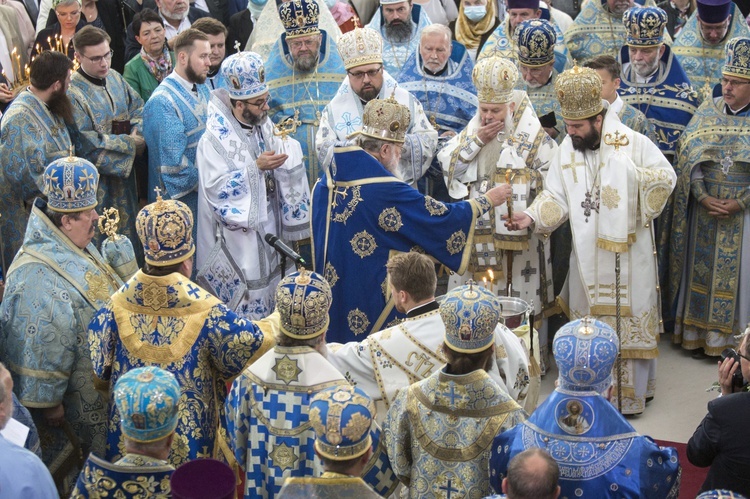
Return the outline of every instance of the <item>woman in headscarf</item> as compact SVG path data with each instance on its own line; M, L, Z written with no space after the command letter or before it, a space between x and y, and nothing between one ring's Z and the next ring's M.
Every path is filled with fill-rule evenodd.
M457 21L452 22L449 26L455 39L466 47L473 60L476 60L477 55L483 46L500 22L496 15L496 8L494 0L461 0Z

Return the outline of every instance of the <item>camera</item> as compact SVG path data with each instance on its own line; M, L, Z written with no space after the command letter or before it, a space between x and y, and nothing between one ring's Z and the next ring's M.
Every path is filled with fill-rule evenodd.
M742 388L745 384L742 372L739 366L734 373L732 377L732 392L736 391L735 388ZM727 348L722 351L721 356L722 361L727 358L731 358L739 365L740 365L741 358L734 348Z

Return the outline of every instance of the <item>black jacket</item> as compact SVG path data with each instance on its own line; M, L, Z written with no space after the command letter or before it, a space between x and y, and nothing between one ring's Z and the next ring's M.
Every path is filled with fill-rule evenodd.
M750 413L750 392L742 392L714 399L708 403L708 413L688 442L687 451L688 460L694 465L700 467L711 466L706 479L700 490L727 489L750 497L750 425L748 421Z
M254 26L252 20L250 11L244 8L243 10L231 16L229 23L227 40L226 45L227 55L238 53L235 49L235 42L239 42L240 46L239 51L244 51L247 42L252 32Z

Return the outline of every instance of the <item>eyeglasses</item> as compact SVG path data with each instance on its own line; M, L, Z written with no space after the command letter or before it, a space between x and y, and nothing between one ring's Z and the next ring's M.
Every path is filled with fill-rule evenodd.
M731 80L723 77L722 79L721 77L721 85L726 86L730 85L734 87L739 86L747 85L750 84L750 80L746 81L736 80Z
M289 42L289 47L296 50L303 47L307 48L308 47L313 47L317 43L317 39L309 39L305 40L294 40Z
M60 13L56 11L56 16L59 18L67 18L72 19L80 15L81 11L79 9L78 11L66 13Z
M270 95L259 102L251 102L245 101L244 100L243 105L248 106L252 106L256 107L260 109L268 105L271 99Z
M366 76L371 79L378 75L383 68L382 64L381 66L376 69L371 70L367 71L352 72L348 71L350 78L358 80L362 79Z
M101 64L104 60L110 61L112 58L113 54L113 50L110 50L109 53L102 56L90 57L88 57L81 53L77 53L81 56L89 60L94 64Z

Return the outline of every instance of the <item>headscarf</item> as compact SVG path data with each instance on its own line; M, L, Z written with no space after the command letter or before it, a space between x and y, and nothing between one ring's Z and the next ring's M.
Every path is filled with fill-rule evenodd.
M460 4L455 33L457 41L463 44L466 48L471 50L477 48L480 42L482 36L494 27L496 14L495 13L495 0L487 0L485 17L478 22L474 23L467 18L464 13L464 5L463 0Z

